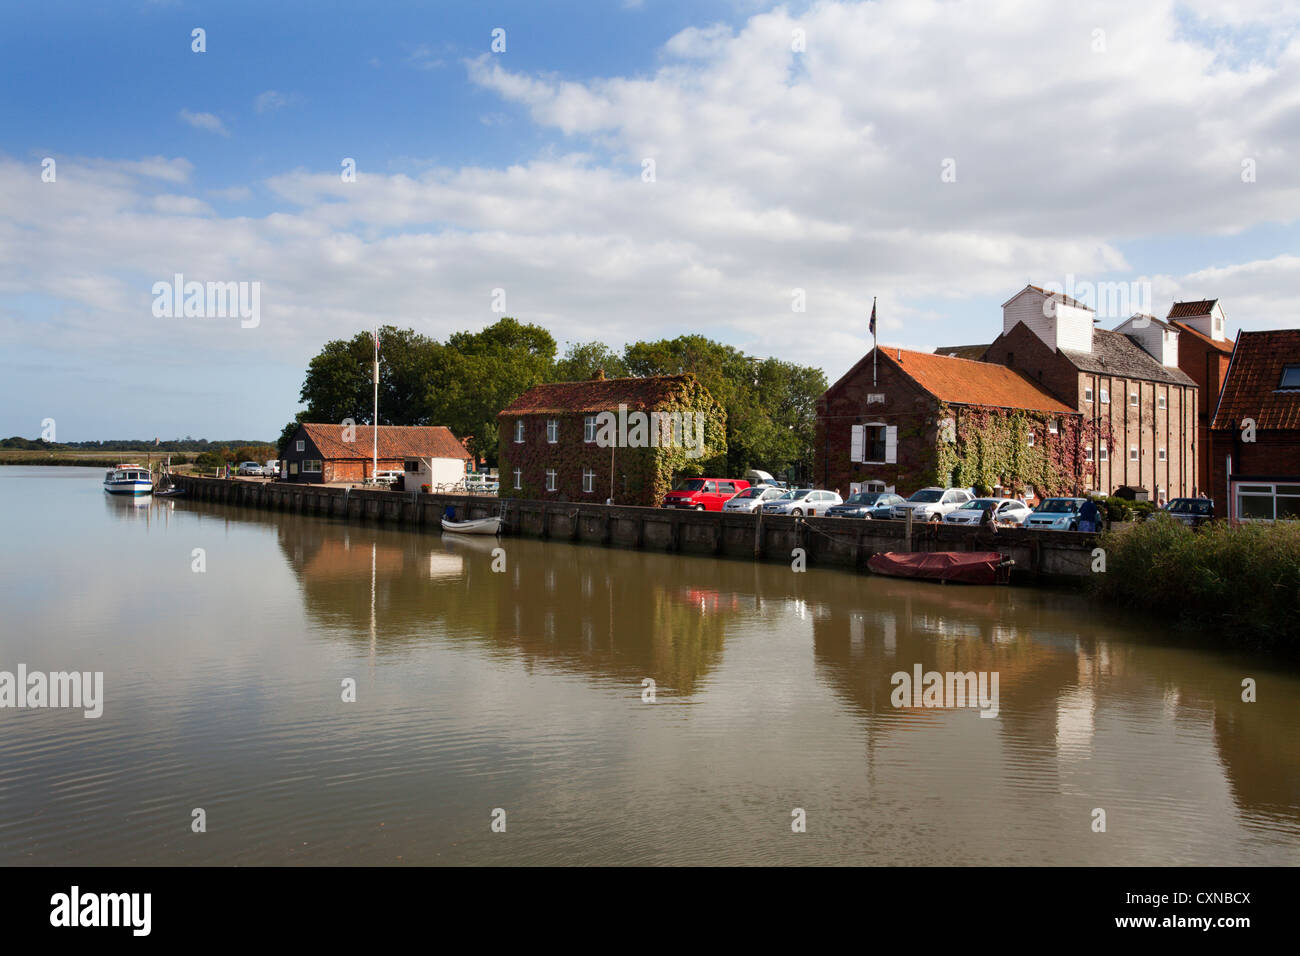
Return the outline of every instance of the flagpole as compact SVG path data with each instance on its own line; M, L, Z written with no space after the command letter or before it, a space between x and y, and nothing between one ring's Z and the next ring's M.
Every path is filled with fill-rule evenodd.
M871 323L871 329L873 337L873 388L877 386L877 354L878 348L877 343L876 320L876 297L873 296L873 305Z
M378 333L376 328L373 338L374 342L374 356L373 375L374 397L373 440L372 481L377 480L377 440L379 424L378 415L378 394L379 372L378 345Z

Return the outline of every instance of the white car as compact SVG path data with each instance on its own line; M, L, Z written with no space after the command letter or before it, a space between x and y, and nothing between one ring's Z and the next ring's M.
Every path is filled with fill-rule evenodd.
M916 492L902 504L893 506L891 517L897 520L904 520L910 510L914 521L939 521L947 514L960 508L974 499L969 492L962 489L951 488L927 487Z
M783 494L783 490L769 485L760 485L751 487L740 492L725 502L722 509L723 513L755 513L764 503L777 499Z
M761 507L764 514L783 514L796 516L824 514L827 509L842 503L840 495L834 492L807 488L789 490L772 500L763 503Z
M979 525L982 521L985 513L992 511L992 521L999 525L1022 525L1025 519L1032 511L1023 500L1004 498L977 498L944 515L943 519L944 523L967 525Z
M246 461L241 463L238 469L238 474L245 476L264 476L263 467L258 462Z

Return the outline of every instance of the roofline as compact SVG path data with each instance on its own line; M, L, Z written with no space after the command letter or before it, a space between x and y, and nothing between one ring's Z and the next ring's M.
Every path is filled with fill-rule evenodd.
M1244 331L1239 329L1237 337L1234 344L1229 363L1228 369L1224 372L1223 384L1226 385L1232 370L1234 366L1238 348ZM1226 389L1220 385L1219 392L1214 413L1210 419L1210 428L1214 429Z
M1027 291L1034 292L1035 294L1044 295L1050 298L1059 296L1063 299L1069 299L1072 301L1062 303L1075 308L1080 308L1095 314L1095 309L1089 307L1070 296L1066 296L1063 292L1059 293L1054 293L1040 287L1036 287L1031 283L1027 283L1025 287L1016 293L1010 298L1002 304L1001 308L1005 308L1010 302L1014 300Z
M914 353L941 359L947 361L963 361L988 367L1003 368L1017 376L1032 387L1040 390L1048 398L1057 401L1062 409L1038 408L1031 408L1022 405L1008 406L979 402L975 403L943 399L930 390L892 357L886 356L918 388L926 394L947 405L960 405L964 407L979 407L1026 411L1033 411L1054 414L1081 414L1053 397L1032 380L1016 369L996 363L986 363L974 360L938 355L934 353Z

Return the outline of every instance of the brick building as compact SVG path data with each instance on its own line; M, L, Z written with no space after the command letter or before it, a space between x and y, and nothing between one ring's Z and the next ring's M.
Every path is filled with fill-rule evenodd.
M1154 501L1192 495L1197 488L1196 432L1198 408L1197 383L1179 367L1179 328L1145 314L1132 317L1114 331L1094 327L1094 310L1069 297L1030 285L1003 304L1003 331L984 353L984 361L1017 370L1083 417L1084 457L1090 466L1083 489L1112 494L1122 486L1146 489Z
M373 476L375 439L373 426L344 426L337 424L303 423L289 440L283 452L282 478L289 481L314 483L361 482ZM462 477L473 459L470 453L448 428L440 426L380 426L378 438L378 470L404 472L407 461L418 459L438 463L440 473L458 472Z
M1216 459L1213 466L1213 493L1217 513L1233 520L1300 520L1300 330L1239 332L1211 426Z
M1209 495L1215 459L1211 425L1232 352L1232 344L1225 335L1226 318L1217 299L1173 303L1167 318L1171 325L1179 331L1178 366L1198 385L1197 444L1197 471L1199 492Z
M726 453L725 412L693 375L606 379L602 372L589 381L535 385L498 414L499 438L500 497L603 502L611 498L615 504L658 506L678 475L722 466Z
M987 486L990 491L1025 496L1059 494L1074 490L1085 465L1078 451L1082 416L1016 371L988 363L892 348L879 348L870 352L828 389L818 402L815 475L824 487L846 494L859 490L888 490L907 495L925 486Z

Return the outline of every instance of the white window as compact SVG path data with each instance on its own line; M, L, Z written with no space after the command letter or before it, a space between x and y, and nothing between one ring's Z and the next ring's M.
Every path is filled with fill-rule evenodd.
M595 475L594 470L583 468L582 489L584 493L590 493L594 491L594 481Z
M295 444L296 448L296 451L301 452L305 450L305 444L304 440L297 440Z
M1236 517L1240 520L1249 521L1300 520L1300 485L1268 484L1236 484Z
M1035 443L1035 432L1031 430L1027 435L1027 444L1029 447L1033 447Z
M1084 391L1084 395L1085 401L1091 403L1094 399L1093 392L1093 388L1090 386L1086 386Z
M1109 393L1107 388L1100 388L1100 402L1104 404L1109 404L1110 400Z
M1054 418L1049 421L1048 430L1050 434L1059 434L1059 420Z
M1104 462L1108 462L1108 448L1106 443L1102 441L1100 448L1100 461Z
M1136 391L1131 391L1129 397L1129 405L1135 407L1139 406L1139 393Z
M1162 394L1158 396L1158 408L1163 409L1167 408L1167 402L1166 395Z
M524 438L525 424L523 418L516 420L515 424L514 443L524 443Z
M596 415L587 415L584 419L584 443L594 443L596 439Z
M1167 456L1166 449L1162 447L1158 449L1158 461L1167 461Z
M522 486L522 471L519 467L513 470L514 486L513 486L515 490L521 490Z
M859 462L863 461L864 449L864 426L860 425L853 425L851 428L851 439L850 462Z
M1094 455L1092 446L1086 446L1085 451L1085 462L1092 462L1094 459Z
M322 469L322 462L319 460L304 460L302 463L302 469L303 473L321 473Z
M955 428L955 419L950 417L940 420L938 429L939 433L939 440L945 443L955 443L956 439Z
M554 469L545 469L546 483L546 491L555 491L557 488L557 471Z
M1129 453L1129 461L1138 461L1139 455L1138 448L1135 446L1131 446Z
M547 431L547 439L548 443L554 444L558 442L558 419L548 419L546 427Z

